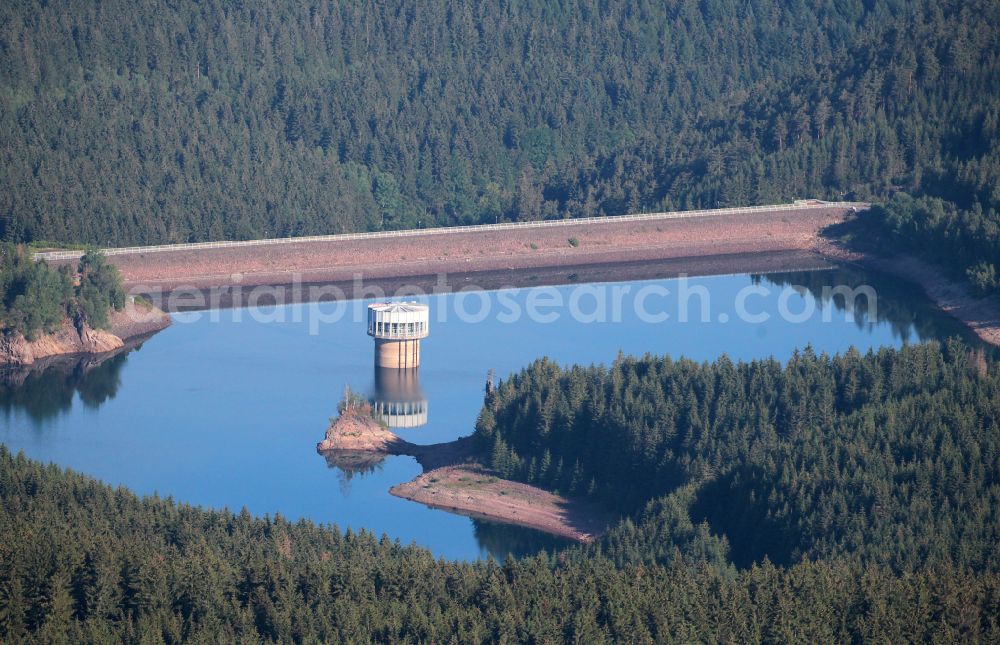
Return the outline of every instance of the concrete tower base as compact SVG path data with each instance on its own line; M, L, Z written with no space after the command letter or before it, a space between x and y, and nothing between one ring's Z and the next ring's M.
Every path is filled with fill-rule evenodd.
M375 365L383 368L403 369L420 367L420 339L402 340L394 340L375 338Z

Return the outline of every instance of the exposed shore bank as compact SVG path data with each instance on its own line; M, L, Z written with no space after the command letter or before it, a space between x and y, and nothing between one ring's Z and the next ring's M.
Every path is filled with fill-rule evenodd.
M965 286L946 278L935 268L913 257L889 257L846 247L823 237L822 230L852 220L853 207L833 204L796 210L760 211L659 219L565 223L492 231L416 232L405 237L308 242L284 241L245 247L185 249L108 256L119 269L130 293L146 295L157 307L171 311L285 304L323 300L391 296L403 288L431 293L474 287L492 289L739 273L760 273L809 270L844 262L876 270L919 285L937 306L969 327L983 341L1000 347L1000 304L973 296ZM270 288L255 292L256 285Z
M109 361L139 347L147 340L157 333L153 332L124 339L122 347L103 353L87 353L57 354L37 359L33 363L24 365L0 365L0 387L16 389L24 386L30 378L44 373L46 377L58 374L65 380L71 379L75 380L101 367Z
M183 249L108 255L109 261L118 267L130 292L158 296L180 288L202 290L269 285L309 284L394 283L439 276L467 276L508 273L529 274L571 267L593 267L673 261L672 270L678 273L721 273L754 270L739 266L750 258L770 259L787 252L807 254L822 228L844 221L852 209L843 205L806 206L795 210L766 210L685 217L682 212L669 219L606 219L601 221L542 223L535 227L494 230L417 232L406 236L320 241L285 241L248 246Z
M572 500L533 486L500 478L490 471L476 464L441 467L422 474L413 480L391 487L390 494L436 508L465 515L513 524L538 530L583 543L592 541L603 533L613 519L607 513L580 500Z
M388 455L405 455L414 457L425 471L412 481L393 486L389 492L396 496L450 512L523 526L581 542L588 542L602 534L613 518L606 512L583 500L566 498L530 485L501 478L473 460L472 437L464 437L451 442L429 445L413 444L402 439L372 419L367 409L345 410L328 429L324 440L317 445L317 452L325 457L329 464L342 468L362 470L371 467Z
M852 248L838 241L820 238L816 241L814 248L816 252L832 261L851 264L888 274L921 287L937 308L961 322L984 342L1000 348L1000 303L994 298L982 298L975 296L967 286L945 276L941 270L915 257L896 254L879 254Z
M79 329L68 320L64 321L59 329L52 333L44 334L31 341L18 332L0 335L0 367L20 367L31 366L39 362L49 362L56 357L80 355L100 355L118 352L127 346L131 340L146 337L169 326L171 317L154 306L130 302L123 311L111 312L109 329L95 329L85 324Z

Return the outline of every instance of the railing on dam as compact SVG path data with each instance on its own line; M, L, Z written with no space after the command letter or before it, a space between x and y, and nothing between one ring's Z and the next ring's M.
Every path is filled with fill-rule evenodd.
M265 245L349 241L445 234L510 230L602 223L675 219L777 211L796 211L835 208L850 208L865 209L871 206L867 202L831 202L810 200L802 203L664 212L611 216L472 225L419 229L279 238L270 238L254 240L184 243L150 246L138 246L101 249L107 256L177 251L260 246ZM59 260L76 259L82 256L83 251L44 251L33 254L36 260Z

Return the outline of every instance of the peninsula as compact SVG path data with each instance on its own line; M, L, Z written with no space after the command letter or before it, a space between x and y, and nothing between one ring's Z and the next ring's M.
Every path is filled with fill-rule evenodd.
M411 481L394 486L389 491L392 495L451 512L535 529L580 542L589 542L600 536L615 519L607 512L583 499L566 497L526 484L503 479L477 461L472 436L463 437L451 442L420 446L403 440L375 419L367 402L347 396L340 408L340 414L330 425L323 440L317 444L317 452L325 457L330 465L350 470L370 468L389 455L413 456L423 469L423 473Z

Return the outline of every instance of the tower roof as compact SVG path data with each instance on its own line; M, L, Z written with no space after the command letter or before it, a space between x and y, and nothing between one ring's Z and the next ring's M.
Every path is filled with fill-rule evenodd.
M401 313L410 313L425 312L429 310L428 306L414 301L408 302L389 302L373 303L367 306L370 309L382 312Z

